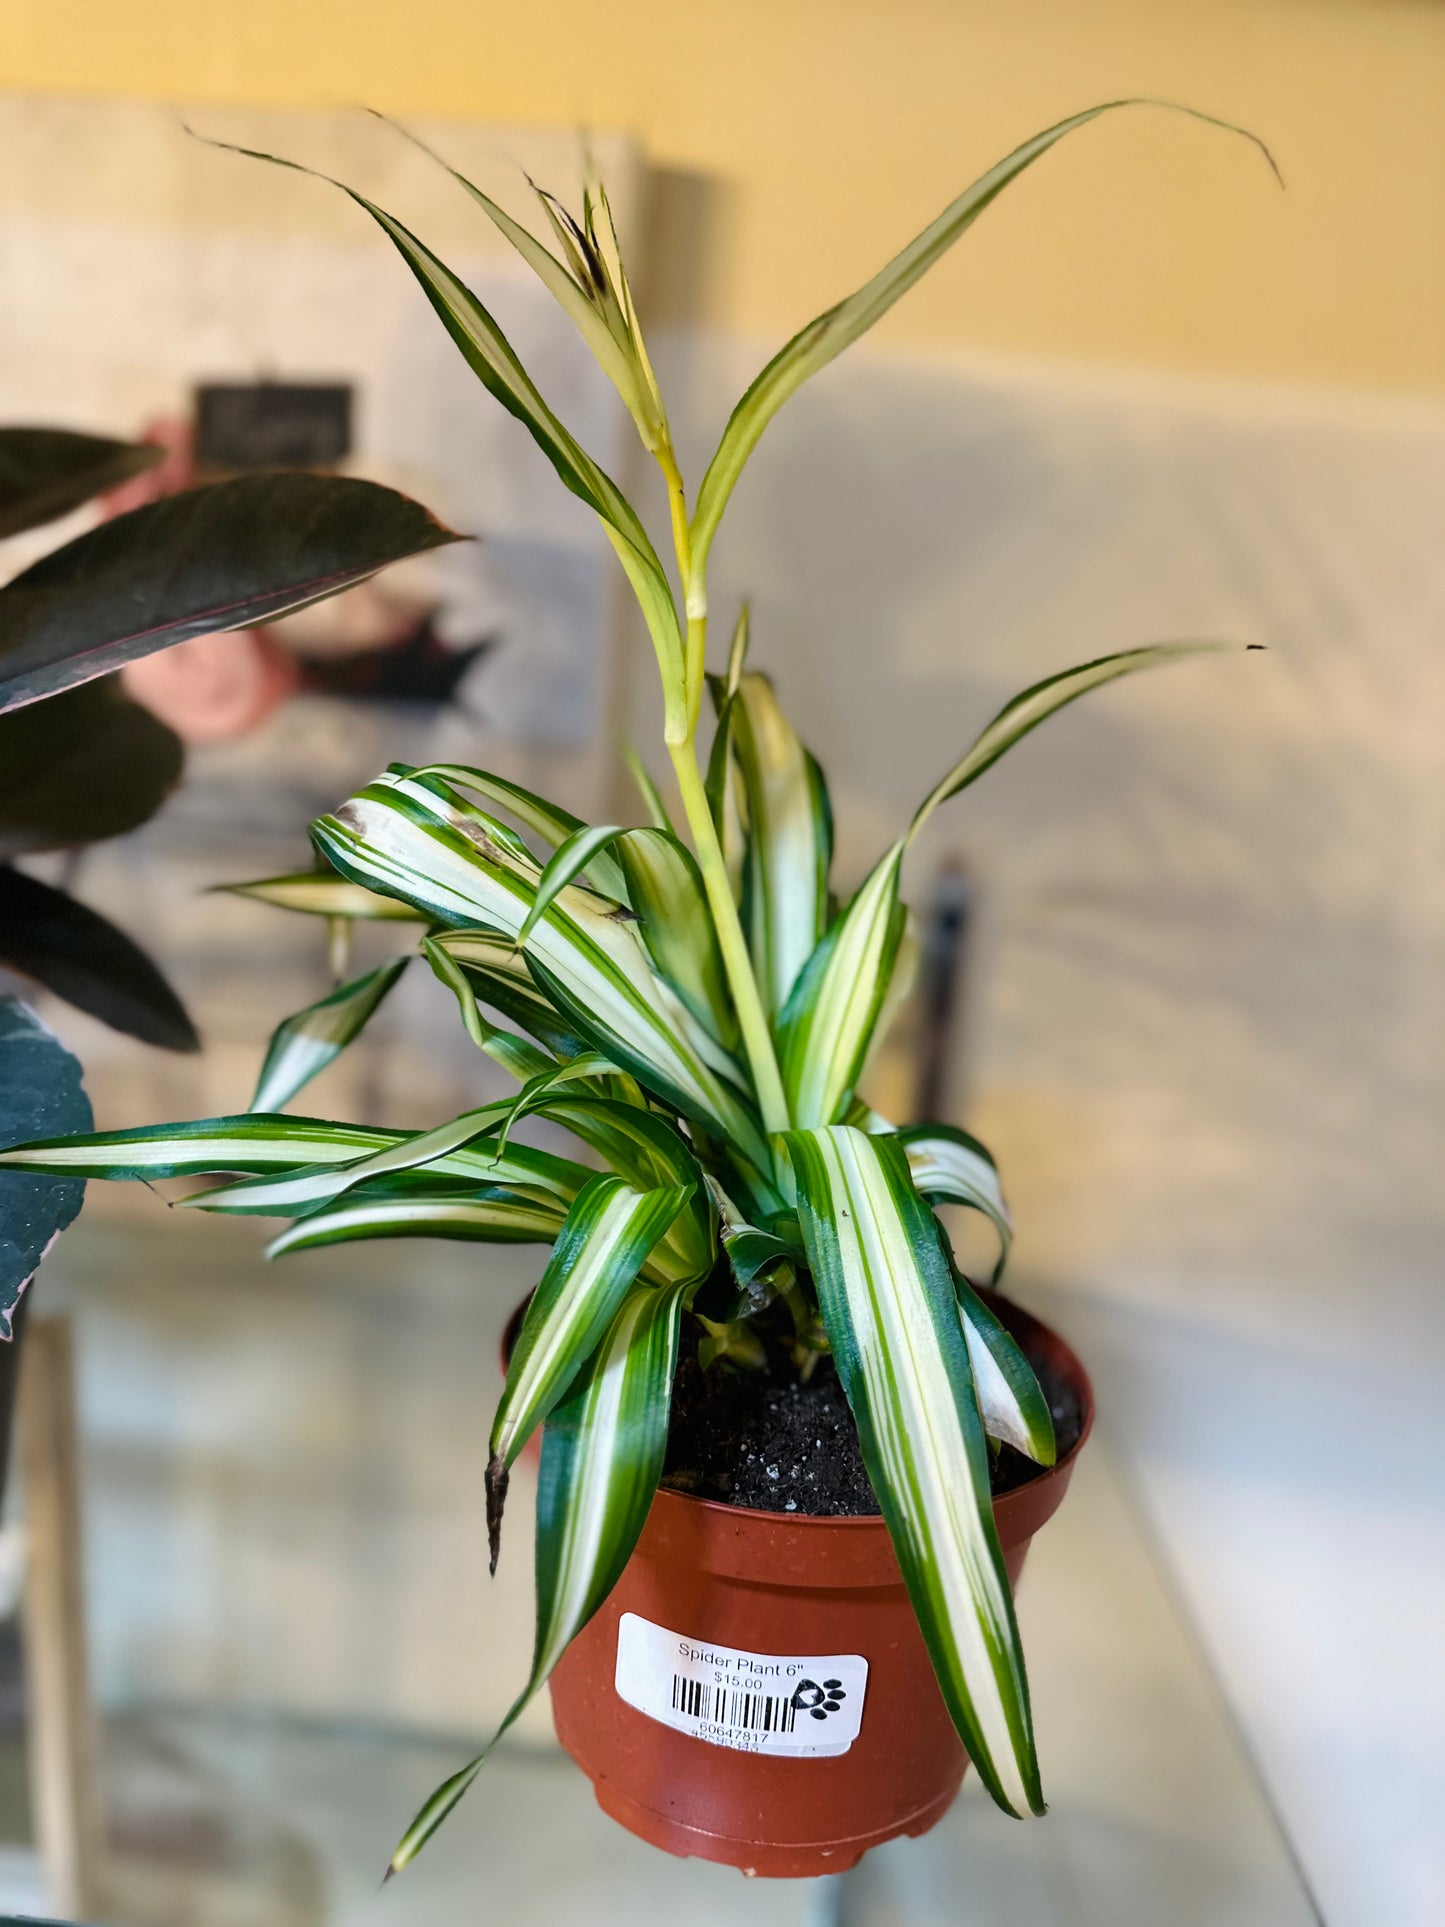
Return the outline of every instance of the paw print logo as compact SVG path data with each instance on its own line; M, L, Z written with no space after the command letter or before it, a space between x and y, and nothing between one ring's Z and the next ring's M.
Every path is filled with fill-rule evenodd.
M792 1697L792 1704L800 1713L807 1712L816 1720L821 1721L840 1710L846 1693L839 1679L826 1679L821 1685L809 1679L799 1681Z

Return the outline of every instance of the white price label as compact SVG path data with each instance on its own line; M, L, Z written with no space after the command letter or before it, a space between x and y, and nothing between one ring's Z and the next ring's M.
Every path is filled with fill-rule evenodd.
M673 1632L628 1612L619 1622L615 1685L621 1699L660 1723L713 1744L750 1752L799 1757L829 1757L847 1752L860 1731L868 1672L867 1660L857 1655L778 1656L749 1652Z

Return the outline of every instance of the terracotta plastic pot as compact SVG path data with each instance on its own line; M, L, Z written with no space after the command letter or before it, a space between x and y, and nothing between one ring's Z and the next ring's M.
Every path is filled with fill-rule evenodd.
M551 1676L557 1737L591 1780L601 1807L636 1835L676 1855L704 1857L764 1876L812 1876L849 1869L871 1847L900 1834L921 1835L941 1818L958 1791L967 1760L944 1706L881 1518L820 1518L739 1508L660 1489L637 1547L611 1597L576 1638ZM1082 1414L1080 1437L1055 1467L995 1500L995 1514L1010 1578L1016 1585L1033 1535L1058 1508L1093 1420L1093 1396L1084 1368L1061 1338L1001 1298L995 1307L1013 1334L1075 1386Z

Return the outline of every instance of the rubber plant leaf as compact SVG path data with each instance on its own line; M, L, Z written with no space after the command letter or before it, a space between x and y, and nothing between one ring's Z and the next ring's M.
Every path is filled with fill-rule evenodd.
M332 991L328 996L281 1022L271 1038L249 1109L255 1112L278 1111L330 1063L360 1034L412 959L405 954Z
M987 1448L953 1282L930 1211L912 1185L904 1152L895 1141L843 1125L787 1134L797 1180L802 1231L828 1337L857 1427L860 1444L946 1704L983 1783L1001 1808L1018 1815L1043 1811L1027 1684L1012 1598L993 1519Z
M0 1144L38 1132L87 1130L92 1120L78 1062L24 1003L13 997L0 997ZM78 1215L85 1187L76 1173L54 1177L11 1167L0 1172L0 1339L10 1340L21 1295L58 1234Z
M417 503L387 488L359 479L296 472L247 475L164 498L106 522L46 556L0 589L0 711L24 706L188 638L267 621L351 587L387 565L460 540Z
M124 696L117 679L104 678L76 687L41 704L0 716L0 858L77 847L133 831L152 816L179 781L185 758L180 738L147 710Z
M16 426L0 428L0 540L58 519L102 493L116 487L160 461L166 451L158 445L131 443L57 428Z
M545 1427L537 1504L537 1629L530 1677L487 1748L436 1789L417 1814L392 1857L387 1877L410 1864L474 1782L492 1749L540 1689L569 1643L607 1597L631 1554L651 1506L663 1466L683 1286L663 1290L643 1287L627 1296L602 1341Z
M123 931L73 897L14 868L0 864L0 963L30 978L61 999L120 1032L165 1049L189 1053L199 1049L199 1038L180 1000L156 965Z

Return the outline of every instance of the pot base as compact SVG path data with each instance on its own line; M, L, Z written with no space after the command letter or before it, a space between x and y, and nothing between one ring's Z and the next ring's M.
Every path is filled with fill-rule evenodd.
M558 1740L593 1782L600 1807L634 1835L674 1855L725 1863L753 1876L805 1878L846 1871L884 1840L927 1832L948 1810L962 1781L967 1755L949 1717L882 1517L786 1514L733 1506L660 1488L636 1547L612 1593L564 1652L549 1680ZM1053 1468L994 1498L995 1519L1009 1583L1017 1585L1031 1539L1061 1501L1093 1410L1086 1374L1063 1342L1016 1307L998 1301L1010 1330L1075 1386L1083 1419L1079 1437ZM728 1724L737 1726L736 1698L758 1686L770 1725L775 1685L821 1665L837 1672L826 1684L840 1689L827 1711L797 1700L821 1722L849 1703L849 1715L816 1746L733 1745L689 1697L701 1681L727 1700ZM749 1698L741 1717L754 1730L758 1700Z
M957 1796L958 1784L887 1828L825 1843L764 1843L713 1833L675 1821L634 1799L604 1778L595 1778L594 1793L601 1809L635 1836L677 1857L694 1857L732 1866L748 1877L813 1878L852 1870L868 1850L898 1836L921 1837L941 1820Z

